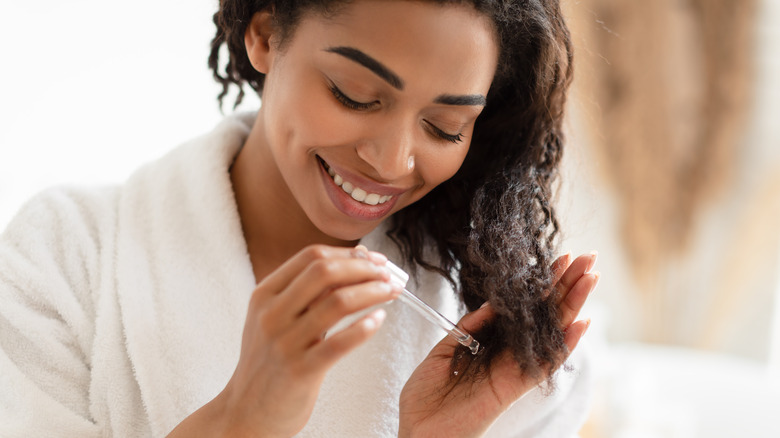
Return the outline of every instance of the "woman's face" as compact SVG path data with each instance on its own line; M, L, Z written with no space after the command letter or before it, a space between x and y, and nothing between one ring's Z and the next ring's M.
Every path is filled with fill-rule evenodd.
M457 172L468 150L474 124L483 107L496 67L498 49L492 23L468 6L438 5L430 2L369 0L351 3L329 18L316 13L306 14L280 52L271 42L268 54L260 120L268 160L274 164L267 181L278 193L295 200L312 224L328 236L348 241L359 239L395 212L415 202Z

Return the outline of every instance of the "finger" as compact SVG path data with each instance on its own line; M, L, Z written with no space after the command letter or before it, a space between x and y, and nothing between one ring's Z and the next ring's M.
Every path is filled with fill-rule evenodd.
M318 343L307 352L308 362L314 364L328 368L334 364L340 359L354 349L372 337L378 330L381 326L386 316L385 309L378 309L349 326L345 329Z
M496 315L494 310L487 301L480 308L468 313L461 318L457 324L459 328L469 334L472 334L477 332ZM445 336L430 353L433 354L443 354L447 355L451 354L453 348L456 348L459 344L456 339L450 336ZM446 350L439 350L442 346Z
M553 273L553 280L552 284L554 285L558 283L561 277L565 271L571 263L572 254L570 250L566 253L555 260L551 266L551 269Z
M401 287L388 282L373 281L356 285L339 288L331 292L317 304L312 307L296 321L295 327L291 332L291 342L300 343L303 347L307 347L320 341L323 333L327 332L337 323L348 315L362 311L376 305L387 302L396 298L401 294Z
M379 266L386 267L388 260L386 256L380 253L368 250L366 246L360 244L355 247L353 253L355 258L362 259L367 259ZM322 293L309 304L309 307L317 305L320 300L324 299L327 295L326 293Z
M565 332L564 337L564 341L567 347L569 355L574 351L579 342L589 327L591 322L589 318L588 320L583 320L577 321L568 326Z
M256 289L255 295L272 296L278 294L298 275L311 263L316 260L323 259L327 259L332 257L347 258L351 257L351 249L321 245L311 245L298 252L270 274L260 281Z
M572 262L561 276L555 287L558 295L558 305L561 302L582 275L590 271L594 265L598 254L594 251L589 254L579 256Z
M314 261L335 258L339 259L358 258L367 259L380 266L384 266L387 261L385 256L376 252L367 251L364 246L357 248L334 247L323 245L311 245L300 251L263 279L257 286L256 293L261 300L280 293L286 287L307 267Z
M566 327L573 323L579 313L587 298L595 288L598 283L601 274L598 271L582 275L574 285L568 292L559 305L560 318L562 327Z
M480 330L483 326L495 316L495 310L486 302L478 309L464 315L457 324L459 328L469 334L475 333ZM453 351L459 344L456 339L450 336L445 336L428 355L443 355L447 356L451 355Z
M288 287L276 296L272 305L272 310L281 319L291 321L299 316L307 309L322 295L327 294L338 288L373 281L390 283L390 274L386 267L377 265L366 259L331 259L313 261L303 272L292 280Z
M384 255L374 252L384 258L384 262L380 264L375 264L375 268L367 264L368 269L377 269L378 267L383 280L389 281L391 276L390 272L386 267L387 259ZM303 311L304 313L307 309L317 305L321 301L325 299L330 291L326 289L312 299ZM371 260L371 253L363 253L360 244L356 247L361 255L357 258L364 260ZM358 278L353 281L360 281ZM348 272L344 275L350 275ZM359 265L362 262L358 262Z
M387 263L388 259L384 254L377 252L369 250L365 245L360 244L354 247L354 251L357 258L367 258L373 262L379 265L383 266Z

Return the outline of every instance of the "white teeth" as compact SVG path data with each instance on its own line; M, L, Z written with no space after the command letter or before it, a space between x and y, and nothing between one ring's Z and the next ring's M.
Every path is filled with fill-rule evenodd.
M378 204L381 198L380 195L371 193L373 194L368 194L363 202L370 205L374 205ZM353 193L353 198L354 196L354 191Z
M354 188L351 194L352 198L360 202L362 202L366 199L367 193L367 192L362 189L358 188Z
M393 195L381 195L374 193L368 193L363 189L356 187L351 183L346 181L332 169L328 167L327 170L329 174L333 179L336 185L339 186L356 201L371 205L383 204L391 199Z

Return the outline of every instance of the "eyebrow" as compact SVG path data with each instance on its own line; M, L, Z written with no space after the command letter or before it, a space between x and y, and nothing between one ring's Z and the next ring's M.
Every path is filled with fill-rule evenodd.
M359 50L351 47L340 46L326 49L327 52L336 53L362 65L373 72L392 86L399 90L403 90L404 86L403 80L396 74L380 62Z
M466 95L449 95L445 94L437 97L433 102L443 104L449 105L472 106L486 106L487 101L485 96L480 94Z
M357 48L345 46L338 46L325 49L328 52L338 54L355 62L370 70L398 90L403 90L404 86L404 81L395 73L383 64ZM486 97L480 94L466 95L455 95L443 94L434 99L435 103L460 106L486 106Z

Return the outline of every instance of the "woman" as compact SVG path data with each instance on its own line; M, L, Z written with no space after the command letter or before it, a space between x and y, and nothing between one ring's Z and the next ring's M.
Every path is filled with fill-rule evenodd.
M229 117L212 133L141 169L119 188L51 190L30 202L5 232L0 249L0 293L3 330L1 368L6 391L2 435L140 436L475 436L487 433L527 436L563 436L575 434L583 418L587 385L579 375L555 372L582 337L588 322L574 320L600 275L591 271L596 255L551 260L557 225L550 202L552 181L560 158L563 106L571 72L571 49L557 1L458 2L388 1L257 2L222 0L210 63L223 86L248 84L263 95L258 113ZM462 314L461 304L471 311L458 323L485 346L475 357L402 305L392 302L400 293L385 267L388 257L416 275L413 288L424 299L448 314ZM493 424L513 404L510 433ZM219 54L227 46L229 58L222 74Z

